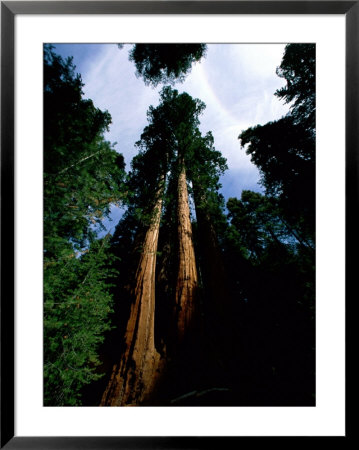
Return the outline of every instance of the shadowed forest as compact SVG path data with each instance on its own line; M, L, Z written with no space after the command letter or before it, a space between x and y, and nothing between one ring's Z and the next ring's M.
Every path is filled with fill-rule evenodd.
M206 57L207 46L203 44L134 44L129 55L137 75L150 89L159 88L159 103L147 110L147 124L135 145L137 154L126 166L124 158L104 136L115 117L97 108L91 100L84 97L82 80L71 59L62 59L50 44L44 44L44 406L315 406L315 44L288 44L276 73L286 84L272 94L289 105L289 113L278 120L263 124L255 124L238 135L238 152L245 152L259 170L262 193L244 189L236 197L224 198L219 178L229 169L210 129L204 134L199 127L205 103L173 88L174 83L185 79L194 64ZM110 216L113 204L123 208L124 212L113 233L104 233L103 219Z

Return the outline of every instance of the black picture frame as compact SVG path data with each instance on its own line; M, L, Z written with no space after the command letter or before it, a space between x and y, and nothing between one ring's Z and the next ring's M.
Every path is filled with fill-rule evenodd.
M1 433L0 448L13 449L146 449L208 448L213 447L236 448L250 437L95 437L36 437L14 436L14 296L14 55L14 17L19 14L338 14L345 15L346 23L346 293L351 292L354 287L355 265L349 263L356 252L358 221L352 208L349 216L349 209L358 204L358 162L359 134L357 130L359 120L359 1L199 1L148 1L1 1L1 210L0 214L1 234ZM344 439L350 438L350 423L346 414L346 436L337 438ZM279 438L285 446L292 437ZM346 319L346 340L348 353L348 323ZM348 396L346 395L346 410L348 414ZM264 437L257 437L261 442ZM312 439L303 437L299 440ZM346 295L346 312L348 307ZM349 388L347 380L346 393Z

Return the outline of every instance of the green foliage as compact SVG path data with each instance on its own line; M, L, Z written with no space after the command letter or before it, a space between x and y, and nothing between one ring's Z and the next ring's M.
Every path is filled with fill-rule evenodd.
M203 240L202 246L217 245L206 241L210 240L208 233L210 233L208 227L213 229L217 235L216 240L220 240L227 226L225 217L223 213L224 207L224 197L218 192L221 187L220 178L228 168L226 160L219 151L214 148L214 138L210 131L203 137L197 127L194 133L193 138L185 155L187 171L187 178L191 183L189 191L193 195L196 213L196 217L200 240ZM197 250L201 252L201 245ZM207 234L207 239L203 238ZM207 228L207 233L204 232Z
M205 103L198 99L193 99L190 95L185 92L179 94L177 90L173 89L168 85L161 90L160 97L161 103L156 109L150 108L148 114L149 118L154 122L164 121L163 126L167 127L167 136L170 135L177 146L182 142L191 141L195 129L199 124L199 117L205 108Z
M97 352L98 345L103 342L103 333L111 328L108 317L112 309L112 298L109 292L111 285L107 282L108 278L114 274L112 270L108 269L112 259L107 255L108 243L108 237L101 240L96 240L80 258L76 258L75 253L70 253L56 261L45 261L44 280L44 402L45 406L69 406L81 404L80 390L82 386L98 379L101 375L96 372L96 368L100 363Z
M205 55L206 49L206 44L135 44L130 53L129 59L134 62L137 70L136 75L142 77L147 85L157 86L160 83L167 84L165 83L173 84L177 81L183 82L186 76L189 72L193 63L198 61Z
M93 105L92 101L83 99L81 76L76 74L71 58L64 60L54 53L51 46L44 45L44 268L44 400L46 405L73 405L81 403L80 392L82 386L99 377L94 368L99 364L97 349L103 338L103 332L110 328L107 318L111 310L112 301L107 280L111 273L108 268L110 261L106 253L107 239L96 241L96 235L103 218L109 215L111 204L118 203L123 195L124 159L102 135L112 121L108 112L102 112Z
M300 123L308 130L315 132L315 90L316 86L315 73L315 44L287 44L281 64L277 69L277 75L286 80L286 85L276 91L275 95L285 100L285 103L291 103L291 114L297 123Z
M103 217L108 216L111 204L120 202L124 173L124 163L123 156L115 151L110 143L104 140L103 133L109 125L111 120L109 113L95 108L91 100L83 100L81 76L73 74L75 69L70 58L65 61L53 52L50 46L45 46L44 53L44 243L45 255L54 256L59 253L62 244L70 241L82 246L90 236L91 225L100 225Z
M153 212L153 203L156 197L156 193L162 188L162 196L165 189L165 183L166 174L171 173L174 177L178 169L177 165L179 154L190 154L193 138L199 133L197 129L199 122L198 116L202 113L205 106L200 100L194 99L186 93L179 94L177 91L168 86L162 89L160 95L160 104L155 108L151 106L147 112L148 124L141 135L141 139L136 144L139 153L133 158L127 182L127 202L132 211L143 224L148 224Z
M282 63L276 72L287 80L287 85L276 92L277 97L284 98L286 102L292 102L290 114L277 121L255 126L243 131L239 137L242 146L251 157L251 161L259 168L261 175L261 182L265 189L266 195L277 198L282 211L282 216L308 240L314 241L315 217L315 72L315 46L307 44L289 44L286 48Z
M261 171L261 183L264 187L267 195L278 199L284 214L292 224L301 229L309 238L313 239L314 227L315 197L315 165L313 141L309 133L300 124L294 125L292 117L285 117L278 121L251 128L243 132L241 138L242 147L247 145L246 153L251 155L251 160Z
M185 156L187 168L187 177L191 180L204 188L217 190L221 187L219 183L219 178L228 168L226 160L219 151L216 150L214 146L214 139L212 133L208 132L205 136L201 135L200 131L196 128Z
M297 247L301 244L296 236L292 234L292 230L288 228L280 216L281 212L277 202L274 198L270 198L256 192L244 190L240 201L236 198L230 198L227 203L228 217L231 225L228 231L228 237L236 248L241 252L243 256L250 259L255 264L262 262L265 252L273 247L286 247L288 252L295 252Z

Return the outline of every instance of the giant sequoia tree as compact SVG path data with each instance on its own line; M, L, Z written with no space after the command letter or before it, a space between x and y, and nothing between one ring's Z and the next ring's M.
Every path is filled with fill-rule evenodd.
M119 363L114 365L111 378L102 397L101 405L113 405L136 404L144 400L153 388L159 363L160 355L155 349L154 334L155 288L155 274L157 250L164 189L169 160L173 151L166 137L170 136L162 123L165 119L166 104L156 109L152 108L149 112L150 125L145 129L137 145L140 151L132 163L132 170L128 184L130 204L130 212L135 215L140 222L139 233L144 241L138 243L139 258L130 289L133 300L124 338L124 350Z
M198 129L199 122L198 117L204 107L203 102L193 99L187 93L180 94L167 86L161 93L161 104L156 108L151 107L148 113L149 123L137 144L140 151L133 161L128 185L130 204L130 210L140 223L137 234L136 245L139 252L137 267L131 287L132 304L126 328L123 349L118 356L118 363L114 364L111 377L102 398L101 405L118 405L139 404L148 401L162 372L168 369L168 356L172 360L181 349L188 348L188 341L199 333L201 315L199 293L198 262L195 255L189 198L188 183L194 186L196 210L204 211L210 200L210 194L218 190L218 176L225 168L225 161L214 148L212 135L202 137ZM161 273L170 293L167 297L167 308L156 313L157 317L162 315L162 331L155 321L156 290L156 256L160 234L171 228L172 245L164 238L160 251L167 254L173 272L168 275L163 264L165 259L161 257L157 269ZM205 219L203 227L209 228L208 244L215 250L214 232L211 227L209 213L203 214ZM156 346L156 336L162 332L165 339ZM164 202L166 212L161 217ZM168 329L163 330L166 321Z
M288 84L275 94L291 104L290 114L280 120L253 127L240 133L241 142L260 171L265 194L244 190L240 198L230 198L226 204L220 192L220 177L227 168L226 161L215 147L212 133L201 133L199 118L205 107L203 102L168 86L161 89L159 106L151 106L147 112L148 122L136 144L137 153L125 178L123 159L102 136L112 118L83 98L81 78L75 74L71 60L64 61L45 46L44 269L45 404L53 405L98 404L102 406L157 405L312 405L314 399L314 197L315 103L314 46L287 45L282 64L276 71ZM147 85L182 80L194 62L204 55L205 45L137 45L130 54ZM102 218L109 214L110 204L122 202L126 209L112 236L96 237Z

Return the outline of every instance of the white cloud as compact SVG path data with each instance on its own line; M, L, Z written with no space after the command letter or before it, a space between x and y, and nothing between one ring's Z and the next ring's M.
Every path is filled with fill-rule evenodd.
M182 85L177 85L178 89L202 100L206 103L206 108L201 119L201 127L202 133L211 130L214 136L216 148L226 157L230 172L238 173L242 180L246 180L252 189L259 177L258 169L250 162L250 158L240 146L238 137L241 132L249 127L278 119L287 113L288 107L284 105L274 96L274 92L285 83L276 74L276 67L280 64L284 50L284 45L278 44L273 45L269 44L258 45L254 44L213 44L208 47L207 57L199 64L194 66L191 73ZM223 178L223 191L233 196L241 196L241 190L236 191L239 187L246 189L243 183L234 183L232 175Z
M277 89L284 85L284 81L276 75L276 67L280 65L284 50L284 44L209 44L206 58L199 63L194 64L184 83L174 86L180 92L187 92L192 96L205 102L206 108L201 118L201 132L212 131L216 149L220 151L227 160L229 170L222 178L222 192L227 200L230 196L240 197L243 189L262 190L257 184L259 177L258 169L251 163L250 158L241 147L238 137L241 132L249 127L278 119L287 113L288 109L274 94ZM159 101L160 85L155 89L145 85L143 80L135 77L135 65L128 60L128 51L131 46L127 44L120 51L115 44L96 46L96 52L88 49L82 56L80 63L74 62L82 72L85 96L92 99L97 107L108 110L112 117L112 125L106 138L112 142L117 142L116 150L123 154L128 168L131 160L138 150L134 146L147 123L146 113L150 105L156 106Z
M101 109L107 109L112 117L112 124L106 138L113 142L117 142L117 150L124 154L126 162L128 165L137 151L133 145L140 137L142 130L147 124L146 112L150 105L158 104L158 92L144 85L142 80L136 78L134 65L128 59L128 44L120 51L116 45L103 46L103 50L91 64L86 73L82 74L85 85L84 89L85 95L93 100L95 105Z

